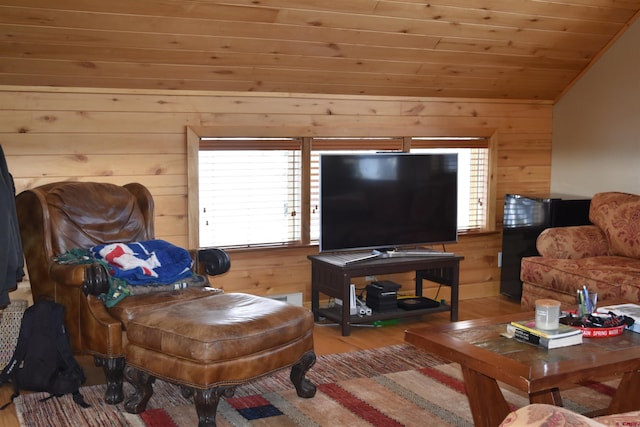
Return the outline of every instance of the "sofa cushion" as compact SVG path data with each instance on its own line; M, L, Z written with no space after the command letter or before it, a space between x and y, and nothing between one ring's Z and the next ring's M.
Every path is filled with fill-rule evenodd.
M536 248L541 256L552 258L557 258L574 259L608 255L609 249L607 238L599 228L593 225L584 225L580 226L575 226L548 228L543 231L538 237L536 241Z
M108 307L109 314L122 322L123 328L126 331L129 321L139 314L180 303L187 301L187 302L202 298L205 298L223 293L222 289L207 287L191 287L174 291L156 292L130 296L124 299L112 307Z
M576 290L581 289L585 286L592 292L597 292L600 301L640 301L640 289L638 285L640 281L640 259L612 256L599 256L579 259L558 259L543 257L526 257L522 259L521 270L521 278L523 282L530 283L542 288L547 288L569 296L575 301Z
M607 192L594 195L591 202L589 215L591 222L600 228L606 234L610 249L610 254L640 259L640 195L617 192Z

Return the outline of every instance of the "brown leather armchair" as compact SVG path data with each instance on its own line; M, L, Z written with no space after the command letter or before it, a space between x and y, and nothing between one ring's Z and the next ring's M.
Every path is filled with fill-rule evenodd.
M106 275L96 274L96 264L59 264L54 258L74 248L88 249L93 246L110 243L142 241L154 239L154 203L151 194L143 185L135 183L119 186L106 183L58 182L27 190L15 197L23 246L34 300L51 299L66 307L66 322L74 352L93 354L96 365L103 367L108 385L105 398L108 403L118 403L123 400L124 338L127 322L139 310L209 296L218 290L208 287L195 287L182 290L131 296L109 309L96 295L107 283ZM195 271L205 276L227 272L230 260L222 250L191 251Z

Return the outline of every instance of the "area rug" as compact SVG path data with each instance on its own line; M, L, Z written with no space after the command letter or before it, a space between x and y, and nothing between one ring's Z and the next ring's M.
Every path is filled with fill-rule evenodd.
M311 399L298 398L285 370L238 388L233 398L222 399L218 409L217 426L357 426L362 425L385 426L473 426L459 364L450 363L406 344L372 350L321 356L307 376L319 387L316 396ZM103 403L104 385L83 387L81 391L90 408L82 409L68 396L41 401L46 396L41 393L22 395L15 401L18 418L22 426L37 427L62 426L180 427L198 425L193 402L183 397L175 386L158 380L154 386L154 393L145 412L139 415L127 414L121 405L107 405ZM579 413L584 413L607 406L618 382L614 380L604 383L589 383L562 392L565 407ZM525 395L503 385L503 394L514 409L525 405L529 402ZM127 393L130 387L125 383Z

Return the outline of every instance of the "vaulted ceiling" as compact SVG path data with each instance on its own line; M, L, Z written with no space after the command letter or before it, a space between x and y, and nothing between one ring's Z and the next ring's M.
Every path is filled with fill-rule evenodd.
M0 0L0 84L76 87L252 91L376 95L466 97L555 100L639 15L640 0L183 0Z

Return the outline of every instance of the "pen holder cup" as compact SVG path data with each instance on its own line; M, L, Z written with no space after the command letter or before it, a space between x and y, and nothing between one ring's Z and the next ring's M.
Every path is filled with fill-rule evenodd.
M577 295L578 311L577 309L578 316L582 317L587 316L595 312L597 307L598 295L596 292L588 293L586 299L584 293L581 289L577 291Z

